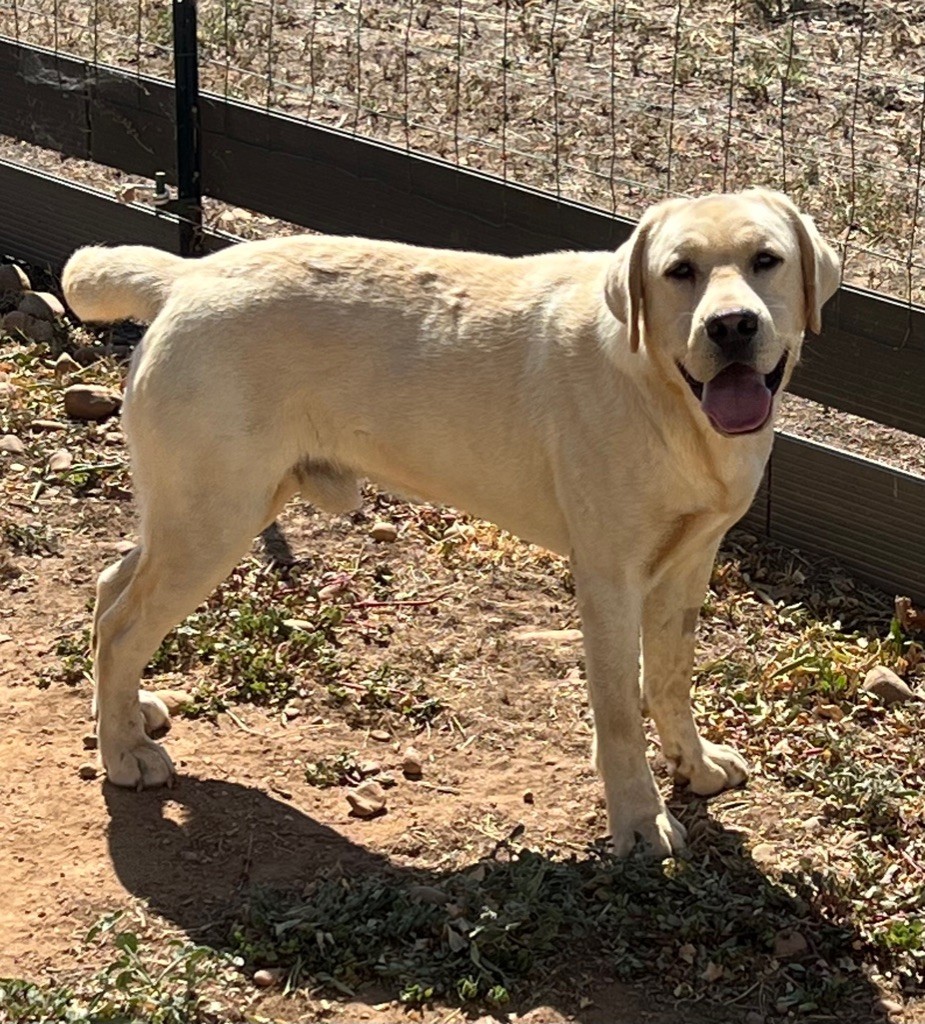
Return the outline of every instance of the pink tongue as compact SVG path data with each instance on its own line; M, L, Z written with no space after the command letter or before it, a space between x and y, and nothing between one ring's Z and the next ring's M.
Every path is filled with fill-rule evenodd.
M767 421L771 410L772 396L764 381L764 376L753 369L741 364L732 364L704 385L701 406L717 430L729 434L743 433L758 429Z

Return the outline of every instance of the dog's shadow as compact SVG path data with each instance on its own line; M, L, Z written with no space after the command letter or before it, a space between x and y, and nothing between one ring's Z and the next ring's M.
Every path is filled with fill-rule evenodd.
M422 914L422 933L406 940L418 950L416 962L424 978L447 957L446 939L458 943L466 936L453 924L461 899L475 897L503 920L504 903L528 904L540 930L525 933L523 957L546 950L548 962L532 978L529 996L519 990L511 1011L552 1005L584 1024L644 1020L657 1024L714 1019L721 1003L723 1022L764 1020L823 997L825 1018L871 1024L889 1019L877 1007L878 991L857 972L841 979L836 964L855 960L861 937L843 925L836 927L813 912L801 895L768 879L751 860L738 834L721 828L701 801L689 801L680 810L694 837L694 856L677 872L632 858L624 867L591 851L569 863L502 843L493 858L447 872L398 865L258 789L223 781L184 777L175 789L133 793L105 784L110 821L108 836L112 864L125 888L199 944L228 950L232 924L252 930L253 966L260 966L261 926L273 949L279 922L309 915L315 894L328 901L319 912L319 931L325 929L332 889L355 890L350 917L339 906L340 941L368 948L384 910L380 897L365 904L363 895L389 893L391 913L447 899L437 915L436 941L433 915ZM370 966L365 979L351 978L352 1000L382 1001L384 990ZM791 946L774 956L774 944L782 921L792 921ZM569 921L551 941L563 944L559 955L550 959L546 923ZM703 981L717 980L718 1005L710 1009ZM255 906L283 908L281 917L265 916L255 925ZM723 949L738 949L735 967L723 968ZM678 961L690 961L687 983ZM669 980L655 981L670 962ZM585 981L562 985L563 977Z

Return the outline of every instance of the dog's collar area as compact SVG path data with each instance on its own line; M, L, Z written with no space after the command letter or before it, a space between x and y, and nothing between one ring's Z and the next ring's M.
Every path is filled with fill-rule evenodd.
M780 388L783 378L789 353L785 352L775 367L768 374L764 375L764 382L773 397ZM701 401L703 397L704 383L695 379L679 361L676 364L682 376L697 400Z

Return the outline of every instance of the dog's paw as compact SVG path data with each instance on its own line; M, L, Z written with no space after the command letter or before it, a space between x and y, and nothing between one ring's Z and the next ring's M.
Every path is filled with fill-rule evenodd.
M101 744L101 755L104 768L109 781L118 786L137 789L153 788L172 784L175 778L175 769L169 756L162 746L145 737L141 741L125 746L115 745L108 749Z
M634 853L650 858L659 860L673 857L683 852L686 844L686 829L664 808L653 816L642 817L612 825L610 845L614 854L619 857L624 857Z
M139 698L145 731L148 736L162 735L170 729L170 712L163 700L154 693L144 690L139 690Z
M744 783L748 776L748 764L733 748L704 740L700 740L700 749L695 756L689 758L683 757L672 763L673 772L676 778L687 782L694 793L703 796L713 795L725 789L736 787Z

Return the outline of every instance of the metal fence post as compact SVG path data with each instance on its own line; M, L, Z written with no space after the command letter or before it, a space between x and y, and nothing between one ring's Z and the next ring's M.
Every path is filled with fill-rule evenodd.
M202 216L200 110L196 0L173 0L174 70L176 93L176 126L178 193L175 208L180 218L179 241L181 255L186 257L203 255Z

